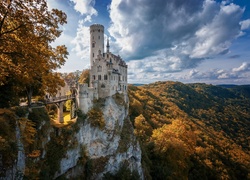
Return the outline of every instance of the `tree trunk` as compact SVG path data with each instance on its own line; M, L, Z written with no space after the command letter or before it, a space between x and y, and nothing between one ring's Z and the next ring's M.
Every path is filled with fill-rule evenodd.
M31 105L31 101L33 90L31 87L27 87L29 88L26 88L27 97L28 103L29 108Z

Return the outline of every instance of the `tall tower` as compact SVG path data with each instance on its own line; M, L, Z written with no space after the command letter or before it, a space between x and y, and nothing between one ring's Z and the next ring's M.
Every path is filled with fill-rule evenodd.
M103 54L104 52L104 26L99 24L94 24L90 26L90 65L92 68L94 62L98 55L99 54Z

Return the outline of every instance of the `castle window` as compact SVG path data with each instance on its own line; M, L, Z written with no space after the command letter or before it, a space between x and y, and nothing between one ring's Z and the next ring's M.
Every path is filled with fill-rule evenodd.
M98 29L98 32L100 32L100 29Z
M95 43L92 43L92 48L96 47L95 46Z
M93 75L93 80L95 80L95 75Z
M98 80L101 80L101 75L98 75Z
M97 69L98 72L101 72L102 70L102 66L98 66Z
M103 84L102 83L101 88L105 88L105 85Z
M107 75L104 75L104 80L107 80Z

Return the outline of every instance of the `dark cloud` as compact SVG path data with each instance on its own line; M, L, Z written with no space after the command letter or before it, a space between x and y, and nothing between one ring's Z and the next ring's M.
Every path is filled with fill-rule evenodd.
M175 53L181 53L177 56L185 55L188 56L192 59L197 58L201 59L210 57L214 55L223 54L227 53L232 40L239 36L241 30L240 21L243 11L240 7L234 4L221 4L212 0L201 1L203 0L177 0L173 1L167 0L159 0L155 1L147 0L142 1L138 0L130 1L121 1L112 1L110 13L112 24L109 31L116 41L116 43L120 48L120 54L128 60L135 59L142 59L146 57L155 55L158 50L169 49L176 46ZM188 67L190 66L184 65L183 67Z
M150 0L135 0L131 1L113 0L110 7L110 11L111 25L108 30L110 34L114 38L115 42L113 42L116 51L129 62L129 70L131 74L136 73L133 77L151 77L153 80L161 77L169 77L167 73L178 73L188 69L194 69L202 62L219 55L223 55L228 54L232 41L243 35L242 31L248 27L249 21L241 21L242 16L244 9L237 5L232 3L226 3L226 1L219 2L212 0L158 0L154 1ZM211 72L202 73L198 72L194 73L192 77L197 78L225 79L238 77L237 72L231 72L211 70Z
M233 55L228 57L231 59L236 59L241 57L241 55L237 54Z

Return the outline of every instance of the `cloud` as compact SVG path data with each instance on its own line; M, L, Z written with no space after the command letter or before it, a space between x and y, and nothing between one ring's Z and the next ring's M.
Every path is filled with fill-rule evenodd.
M87 15L86 14L91 16L94 15L96 16L98 13L93 7L95 3L95 0L69 0L75 4L74 7L75 10L83 15Z
M84 65L84 69L89 68L89 51L90 45L89 47L90 42L89 25L86 25L87 22L91 22L92 20L92 16L97 16L98 14L97 10L93 7L95 4L95 0L69 0L74 3L74 9L78 12L80 12L83 17L86 17L84 19L80 19L78 22L78 26L77 28L76 35L71 42L71 44L73 44L72 52L77 54L75 55L78 57L80 58Z
M246 19L248 20L241 21L240 24L241 26L241 30L245 30L250 28L250 19Z
M111 36L114 38L117 52L128 61L137 60L141 60L146 68L153 59L155 67L150 69L154 71L180 71L191 68L196 67L199 63L205 59L213 58L215 56L228 53L231 44L233 40L242 35L243 26L245 27L248 21L241 21L241 19L244 9L235 4L224 1L220 3L213 0L191 0L193 1L179 0L174 1L166 0L160 0L156 3L150 0L136 0L132 1L112 0L110 7L110 11L111 25L108 30Z
M231 83L237 83L241 82L243 83L250 82L249 80L250 70L250 65L249 63L243 62L239 67L228 69L230 70L218 69L211 69L207 71L200 71L196 69L192 69L192 70L188 72L187 79L192 80L213 81L214 82L218 81L223 82L229 81L227 82Z
M229 56L230 59L236 59L242 56L238 54L236 54L234 55Z
M89 49L90 39L89 28L88 26L84 26L84 20L80 20L78 24L78 26L76 36L71 42L74 46L74 48L72 50L73 53L77 53L75 54L82 60L84 60L84 63L88 65L89 63Z
M250 63L244 62L243 62L241 66L237 68L233 68L232 71L235 72L243 72L250 71Z
M117 0L112 0L109 8L110 12L111 25L108 30L114 41L113 44L115 48L113 52L119 54L128 61L129 69L129 78L131 82L136 78L138 83L149 79L152 81L156 80L179 79L192 81L192 77L195 80L201 79L206 80L212 79L217 81L243 78L244 74L231 70L216 69L216 68L203 72L196 70L201 62L229 53L232 42L239 37L244 35L244 30L248 29L250 25L248 20L241 20L245 9L229 1L223 1L219 2L212 0L191 0L193 1L179 0L174 1L166 0L157 0L157 3L147 0L142 1L140 0L129 1ZM187 70L192 69L188 74L182 73ZM239 58L238 54L229 58Z

